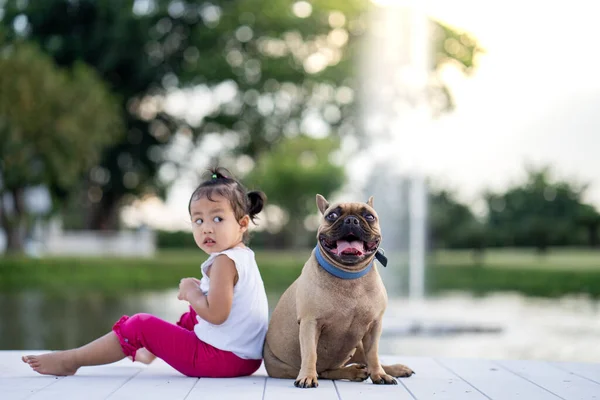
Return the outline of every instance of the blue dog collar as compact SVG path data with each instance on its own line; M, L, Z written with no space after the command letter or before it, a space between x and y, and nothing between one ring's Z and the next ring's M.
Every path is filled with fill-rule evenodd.
M315 248L315 255L319 265L328 272L333 275L339 278L344 279L356 279L361 277L367 274L371 269L373 265L373 261L364 269L360 271L356 272L351 272L345 271L327 262L321 253L319 246L318 244Z

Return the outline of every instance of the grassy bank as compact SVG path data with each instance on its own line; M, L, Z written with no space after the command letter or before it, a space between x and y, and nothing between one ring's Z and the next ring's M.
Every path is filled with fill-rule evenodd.
M532 249L492 249L484 252L480 260L475 257L474 251L462 250L441 250L437 251L429 257L429 262L433 265L456 266L475 266L481 263L484 267L490 268L528 269L551 270L600 271L600 250L580 249L553 249L543 255Z
M472 251L439 251L429 257L427 277L428 290L433 293L448 290L466 290L481 294L494 291L513 291L533 296L556 297L564 295L582 293L600 299L600 252L587 249L568 249L552 250L545 254L541 254L533 250L525 249L496 249L485 252L481 258L477 258Z
M123 290L140 290L176 288L182 277L200 276L200 264L207 258L201 251L161 251L154 258L78 257L53 257L38 259L19 257L8 257L0 258L0 291L12 291L35 288L40 288L53 292L67 290L96 290L108 293L117 293ZM266 286L275 290L287 287L298 275L309 252L257 252L257 258Z
M472 253L464 251L442 251L431 255L428 260L427 281L428 290L433 293L448 290L466 290L478 293L509 290L537 296L557 296L573 293L587 293L595 297L600 297L600 253L580 250L553 251L543 257L532 251L520 250L497 250L487 252L482 259L473 258ZM36 288L54 292L73 290L112 292L118 293L124 290L142 290L172 288L177 287L180 277L199 276L199 267L205 257L200 251L160 251L156 257L148 259L96 257L78 258L58 257L38 259L0 257L0 291L12 291ZM295 252L257 252L257 259L268 291L281 292L298 276L310 250Z
M485 268L437 265L429 269L428 290L433 293L450 290L465 290L479 294L497 291L513 291L533 296L552 297L557 297L569 294L584 293L596 298L600 298L600 270L574 270L576 271L535 269L493 268Z

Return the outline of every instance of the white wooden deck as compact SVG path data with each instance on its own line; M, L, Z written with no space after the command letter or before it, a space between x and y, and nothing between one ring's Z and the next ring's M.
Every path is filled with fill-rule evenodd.
M159 360L148 366L126 360L106 366L80 368L76 376L64 377L43 376L34 372L19 359L23 354L37 354L44 351L33 351L0 351L0 400L25 399L109 399L113 400L152 399L187 400L216 398L220 400L239 399L278 400L310 399L343 400L394 399L522 399L526 400L549 399L600 399L600 364L543 362L539 361L498 361L475 359L441 359L413 357L381 357L385 363L398 362L407 364L418 373L409 378L399 379L399 385L373 385L369 380L360 383L321 380L317 389L300 389L293 386L293 380L268 379L264 367L251 377L222 379L186 378Z

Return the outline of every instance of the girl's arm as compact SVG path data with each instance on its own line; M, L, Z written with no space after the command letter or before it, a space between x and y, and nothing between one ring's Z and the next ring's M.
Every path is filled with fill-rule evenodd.
M218 255L210 268L210 288L208 295L204 295L196 284L192 290L191 288L186 291L186 299L198 315L207 322L217 325L224 323L227 319L230 313L232 305L234 286L238 279L237 270L233 261L225 255Z

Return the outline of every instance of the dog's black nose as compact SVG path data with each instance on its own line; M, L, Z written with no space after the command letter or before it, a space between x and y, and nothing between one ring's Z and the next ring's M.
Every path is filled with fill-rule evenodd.
M345 218L344 223L347 224L355 225L359 225L359 219L353 216L349 216Z

